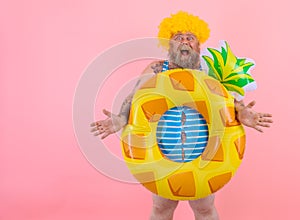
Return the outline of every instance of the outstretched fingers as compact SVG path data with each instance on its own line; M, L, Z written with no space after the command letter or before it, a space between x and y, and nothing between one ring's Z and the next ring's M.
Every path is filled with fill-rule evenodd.
M268 113L260 113L260 117L265 117L269 118L272 117L272 114Z
M97 136L102 135L101 138L102 139L106 138L106 137L115 132L114 128L113 119L116 118L114 114L109 111L105 109L103 109L103 113L108 117L106 119L94 122L90 124L91 128L91 130L90 131L94 134L92 135Z
M105 129L104 121L97 121L92 123L89 125L93 128L90 131L92 132L94 136L97 136L103 133Z
M258 125L257 125L253 127L255 128L254 129L260 132L263 132L262 128Z
M259 122L256 124L262 127L270 127L270 124L268 123Z
M259 122L268 123L273 123L272 116L272 114L266 113L259 113Z
M98 127L94 127L89 131L93 132L98 131Z
M102 134L101 139L103 139L110 135L111 134L113 133L107 130L104 132L103 131L103 136Z
M97 121L92 123L89 125L92 127L97 127L100 123L100 121Z
M268 113L259 113L258 115L258 119L255 127L254 128L259 131L262 132L263 132L261 127L270 127L270 124L273 123L273 120L271 119L272 115Z

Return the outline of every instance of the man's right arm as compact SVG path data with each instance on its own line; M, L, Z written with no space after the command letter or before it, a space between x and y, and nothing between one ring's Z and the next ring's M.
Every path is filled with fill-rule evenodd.
M117 132L125 126L127 125L129 117L131 105L132 100L135 93L140 87L141 85L152 77L153 77L155 73L158 73L162 71L162 67L163 61L154 61L148 65L142 73L140 78L136 84L133 90L126 98L123 102L122 104L118 115L116 115L104 109L103 112L106 116L108 116L105 120L101 120L93 123L91 125L92 129L91 132L95 132L94 133L95 136L102 135L101 137L102 139L113 133Z
M163 61L154 61L148 65L142 73L140 78L136 84L133 90L126 98L123 102L120 110L119 114L118 114L122 120L122 121L126 121L126 125L128 121L129 117L132 100L135 93L140 87L140 86L156 74L162 71L162 67Z

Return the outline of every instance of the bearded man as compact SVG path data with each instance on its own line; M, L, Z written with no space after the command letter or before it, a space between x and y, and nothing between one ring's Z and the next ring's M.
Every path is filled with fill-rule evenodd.
M170 69L182 68L202 70L200 59L200 46L208 39L210 31L206 22L195 16L181 11L165 19L160 23L158 37L161 39L168 39L168 41L162 40L162 45L168 48L168 60L154 61L143 71L142 75L150 74L154 75ZM139 87L142 81L140 81L132 93L127 97L123 103L119 114L116 115L104 109L103 112L108 118L95 122L91 124L94 135L101 135L102 139L122 129L127 123L131 105L132 98L135 92ZM253 101L245 106L243 101L235 101L235 107L237 114L237 118L242 124L253 128L261 132L263 127L269 127L272 122L271 114L255 112L252 108L256 102ZM189 204L194 213L195 219L208 219L215 220L219 219L217 211L214 205L214 193L206 197L196 200L189 200ZM152 220L169 220L173 218L173 214L179 202L164 198L157 195L153 194L153 206L150 218Z

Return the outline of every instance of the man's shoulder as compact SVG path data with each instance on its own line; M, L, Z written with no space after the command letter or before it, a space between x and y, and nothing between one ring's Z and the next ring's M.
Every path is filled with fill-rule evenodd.
M162 68L163 66L164 60L155 60L157 61L152 61L145 69L143 72L143 74L152 73L156 73L154 74L161 72L162 72Z

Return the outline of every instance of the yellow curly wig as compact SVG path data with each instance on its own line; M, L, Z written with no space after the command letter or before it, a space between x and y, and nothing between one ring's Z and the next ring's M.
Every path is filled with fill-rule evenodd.
M207 23L198 17L183 11L180 11L175 14L171 14L171 17L164 18L160 24L159 27L158 38L171 39L171 37L175 34L179 32L185 33L186 32L190 32L194 34L197 38L200 43L203 43L209 38L210 30ZM161 41L162 45L168 47L165 42Z

